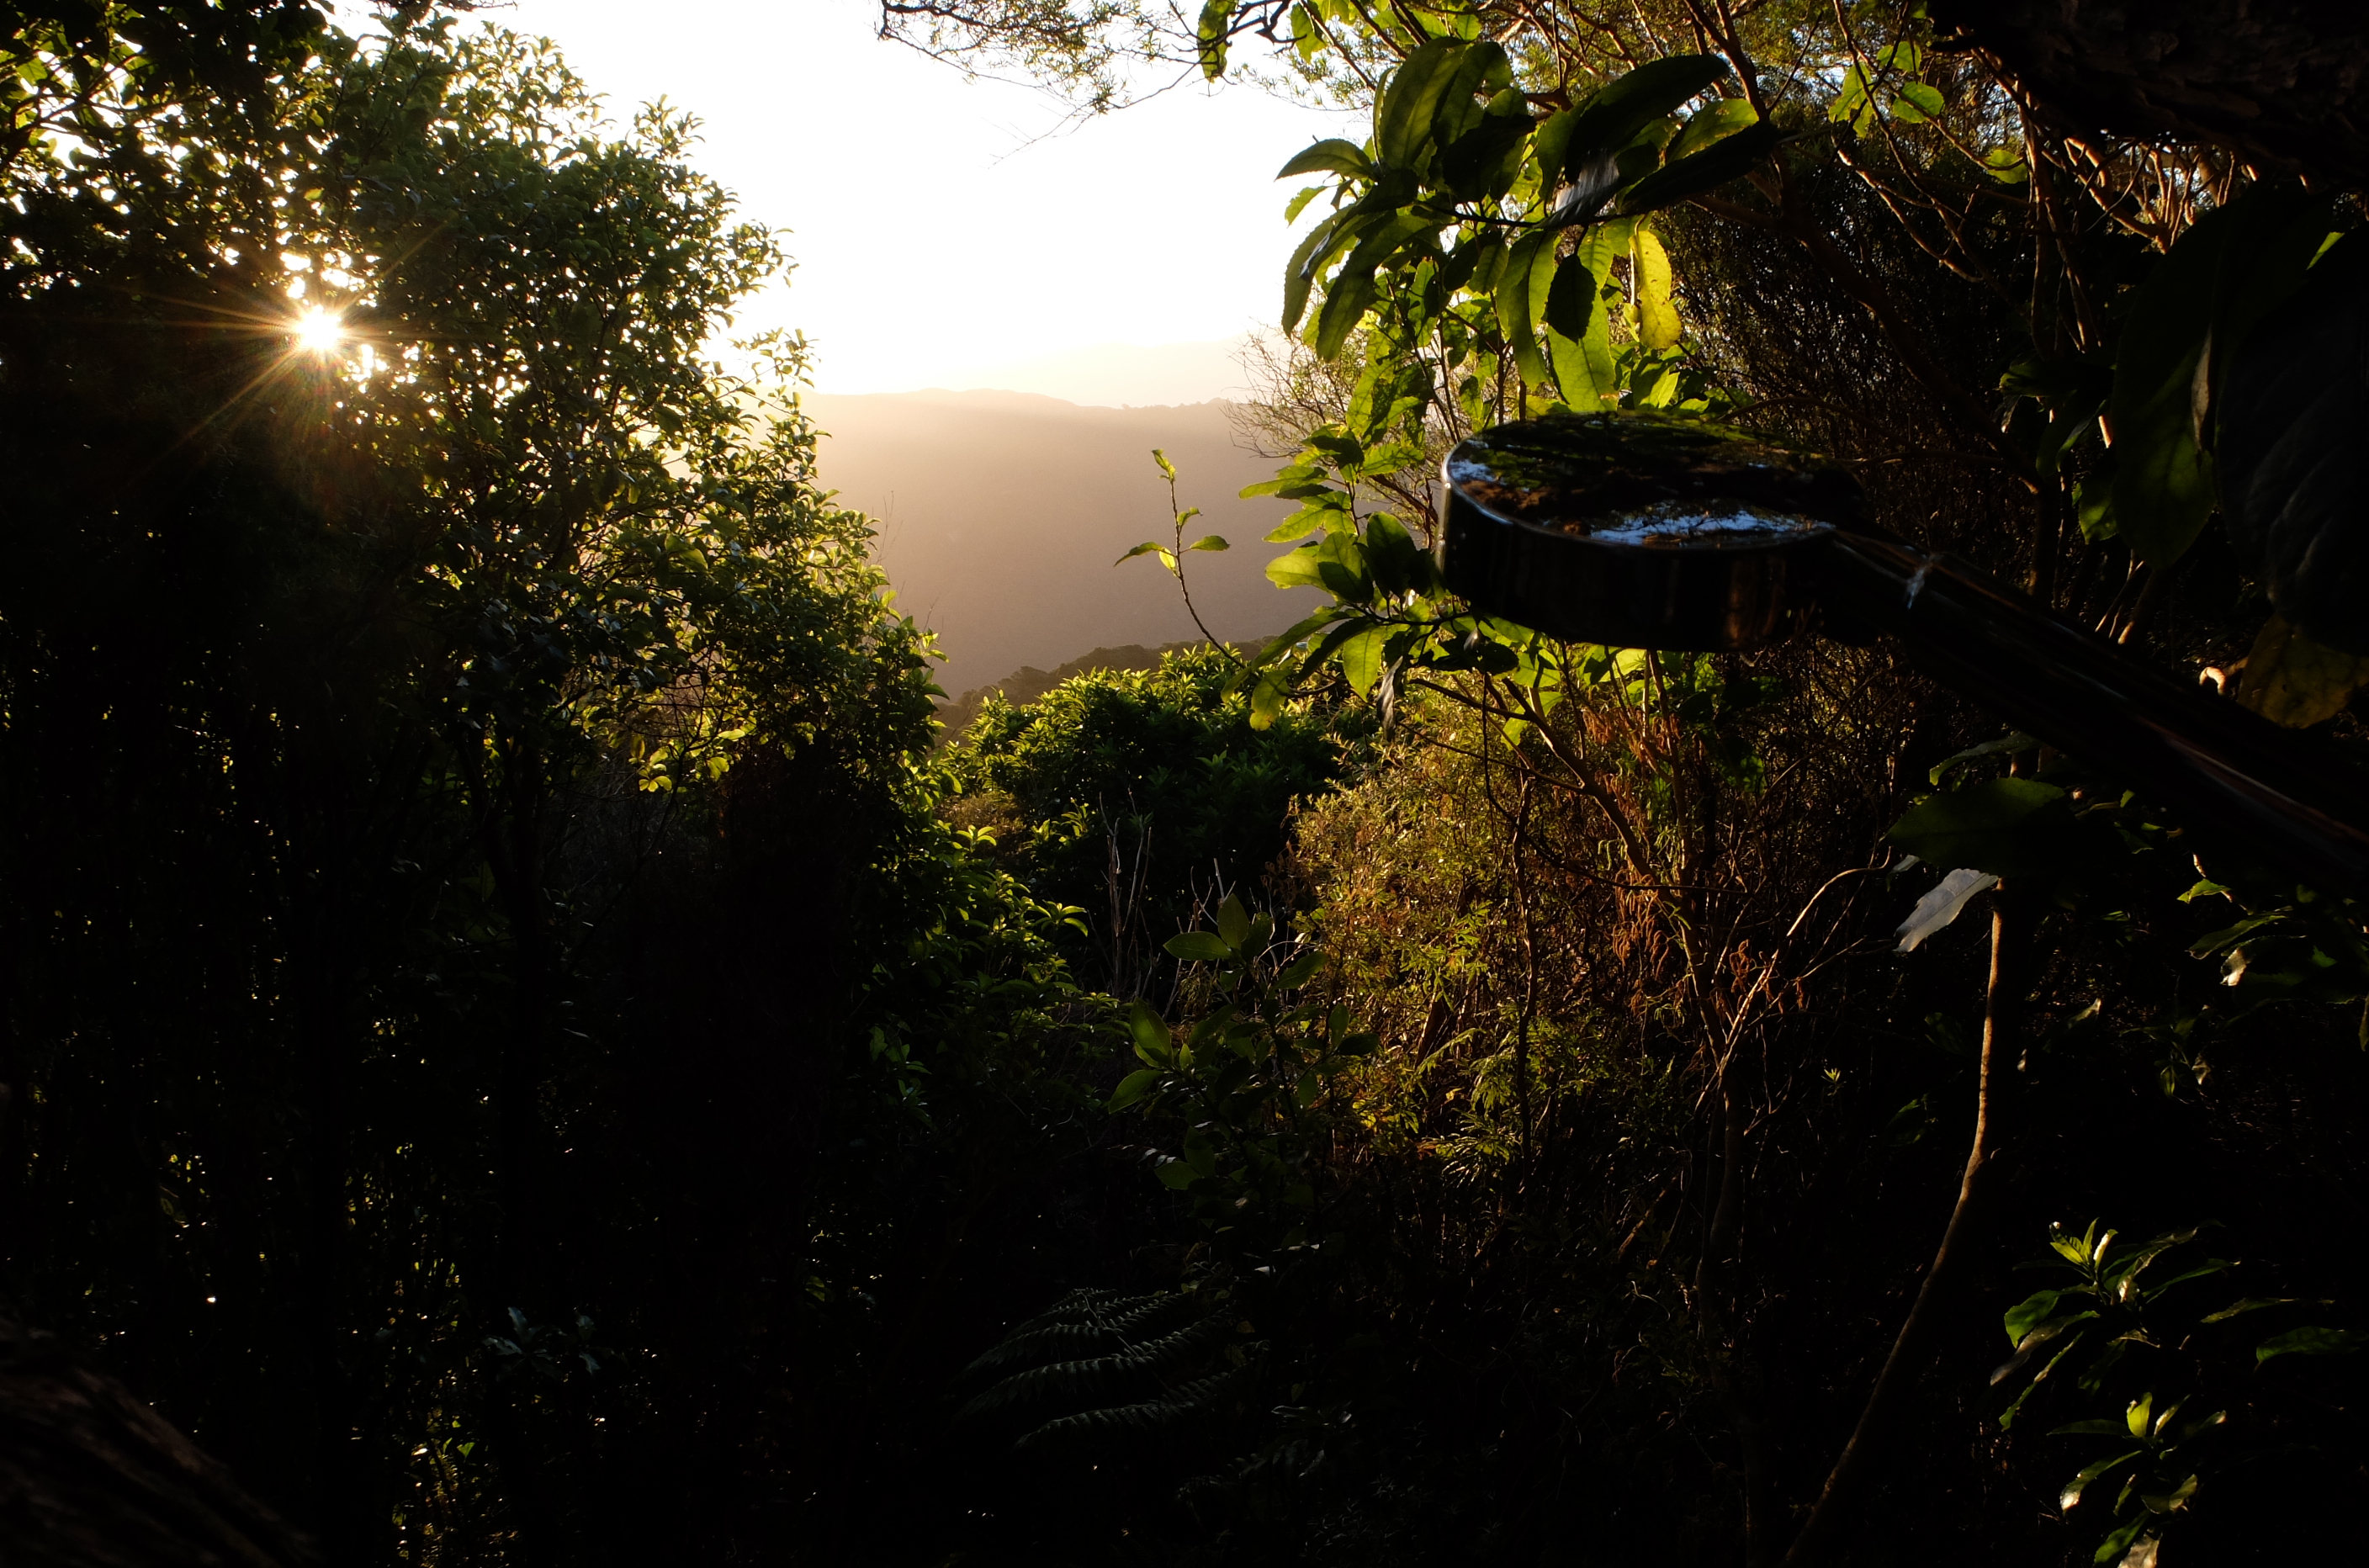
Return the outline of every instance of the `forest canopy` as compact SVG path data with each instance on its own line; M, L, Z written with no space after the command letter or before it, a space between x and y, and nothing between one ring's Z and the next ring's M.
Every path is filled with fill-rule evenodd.
M1857 2L1361 6L1355 0L989 0L881 7L884 34L1108 112L1180 76L1368 110L1373 133L1276 152L1301 245L1278 289L1288 339L1239 421L1296 503L1272 577L1331 602L1265 648L1195 647L936 728L930 638L895 611L863 519L821 486L795 336L716 347L784 254L695 164L692 120L658 109L613 123L550 46L429 5L336 23L300 5L12 6L0 187L0 420L16 567L0 581L7 979L0 1040L0 1305L188 1433L260 1502L197 1526L121 1470L155 1530L258 1562L2286 1562L2342 1539L2362 1479L2359 1107L2369 1061L2369 927L2350 887L2282 873L2233 830L2006 725L1883 641L1809 635L1716 654L1557 641L1450 593L1434 552L1441 457L1500 422L1648 411L1823 454L1856 477L1871 527L1964 557L2129 659L2284 727L2335 769L2361 764L2358 461L2361 172L2345 86L2359 29L2314 7L2172 6L2147 54L2103 10ZM8 1393L0 1517L33 1562L98 1561L78 1546ZM1117 568L1192 577L1190 470L1168 527Z

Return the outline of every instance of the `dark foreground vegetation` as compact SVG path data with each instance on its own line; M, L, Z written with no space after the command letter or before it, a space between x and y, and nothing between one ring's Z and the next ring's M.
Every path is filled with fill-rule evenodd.
M12 6L0 190L0 441L9 564L0 575L0 1556L93 1563L90 1467L180 1466L191 1542L256 1518L256 1560L457 1564L807 1563L2290 1562L2340 1550L2359 1514L2369 949L2359 904L2292 881L1920 678L1891 650L1802 637L1746 655L1657 654L1550 643L1457 603L1425 552L1437 458L1479 423L1615 406L1719 417L1850 464L1879 524L1963 554L2143 657L2355 753L2369 631L2287 529L2352 560L2358 475L2270 518L2229 476L2316 408L2336 452L2359 408L2358 148L2276 115L2228 127L2118 100L2052 116L2055 77L1912 5L1211 6L1197 17L1025 0L887 13L941 51L980 51L1105 103L1144 53L1379 106L1375 139L1302 155L1323 221L1287 290L1304 338L1243 429L1277 455L1305 545L1272 568L1334 602L1260 655L1214 646L1069 681L938 744L928 640L887 608L864 521L818 489L793 341L717 366L705 347L782 255L690 166L688 123L655 111L614 127L547 50L410 6L356 40L299 6ZM253 1494L193 1459L116 1389L150 1402ZM135 1432L55 1460L54 1433Z

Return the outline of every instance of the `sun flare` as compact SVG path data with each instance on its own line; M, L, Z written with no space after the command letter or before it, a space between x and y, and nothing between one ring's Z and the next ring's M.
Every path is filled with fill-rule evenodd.
M322 354L333 352L341 345L345 335L341 318L335 312L315 309L305 312L295 323L293 328L294 344L298 349Z

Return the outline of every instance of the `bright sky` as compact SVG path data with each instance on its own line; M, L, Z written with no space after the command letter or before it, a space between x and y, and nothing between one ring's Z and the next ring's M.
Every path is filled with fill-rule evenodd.
M1237 394L1242 379L1224 345L1274 324L1291 239L1281 209L1299 181L1276 183L1273 172L1310 141L1344 131L1345 120L1238 88L1212 94L1192 86L1063 132L1061 106L1024 86L979 80L874 36L877 6L866 0L522 0L487 14L499 26L550 37L619 119L660 96L705 122L698 163L740 197L746 214L783 230L798 266L792 286L752 303L739 326L799 327L818 348L818 385L840 393L982 387L1039 392L1088 403L1174 403Z

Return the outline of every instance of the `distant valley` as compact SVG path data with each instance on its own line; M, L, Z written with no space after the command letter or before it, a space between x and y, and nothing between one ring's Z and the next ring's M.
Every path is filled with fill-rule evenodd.
M1254 640L1277 633L1323 601L1313 589L1278 590L1264 576L1265 564L1288 547L1263 542L1292 503L1238 498L1242 486L1272 476L1276 464L1238 445L1223 403L1132 408L1085 406L1027 393L930 391L858 395L807 394L803 401L822 431L821 476L841 501L877 519L876 555L898 592L898 606L938 635L948 658L938 681L950 693L978 687L1029 666L1053 670L1092 649L1169 644L1198 637L1169 576L1150 558L1111 564L1141 540L1171 537L1167 489L1150 452L1162 447L1180 472L1179 502L1202 509L1185 538L1216 532L1234 548L1187 557L1195 601L1213 634L1230 640Z

